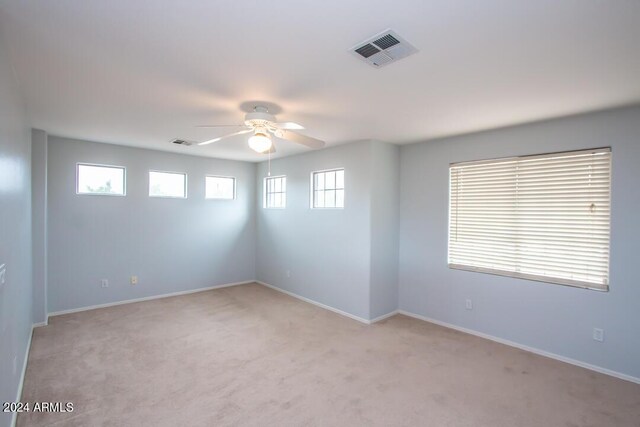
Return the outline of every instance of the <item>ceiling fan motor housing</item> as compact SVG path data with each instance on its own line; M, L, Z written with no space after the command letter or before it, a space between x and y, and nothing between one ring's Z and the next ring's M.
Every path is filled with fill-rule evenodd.
M267 112L257 111L256 111L245 114L245 125L252 127L256 127L261 126L266 127L271 123L275 123L275 116Z

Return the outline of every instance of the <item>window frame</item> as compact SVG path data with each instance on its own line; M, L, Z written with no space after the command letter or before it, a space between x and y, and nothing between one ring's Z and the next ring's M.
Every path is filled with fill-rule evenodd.
M333 168L313 171L310 174L310 209L315 210L344 210L346 205L346 191L344 181L346 181L345 172L345 167L337 167ZM335 191L339 189L343 191L343 206L339 207L335 206L331 207L323 206L324 207L315 206L315 175L317 174L329 172L334 172L337 171L343 171L343 188L338 188L336 187L331 190ZM327 191L326 189L324 190L317 190L320 191Z
M267 182L272 179L280 178L284 178L286 184L287 176L285 175L276 175L274 176L268 176L263 179L263 209L279 209L281 210L286 209L287 202L286 197L287 192L286 188L284 192L272 193L270 194L285 194L285 201L283 206L273 207L275 206L267 206L268 193Z
M179 199L188 199L188 175L186 172L170 171L163 170L149 169L147 174L148 182L148 197L153 198ZM176 196L154 195L151 194L151 172L160 173L182 175L184 175L184 196Z
M75 177L76 185L76 195L83 196L101 196L124 197L127 195L127 171L125 166L112 165L95 163L81 162L76 162L76 179ZM80 166L87 166L108 168L115 169L121 169L123 172L123 194L111 193L84 192L80 192L79 184L80 184L79 176Z
M455 162L449 164L448 173L449 184L448 193L447 239L447 264L450 269L482 273L559 285L604 292L608 292L610 288L611 262L611 243L612 195L613 191L612 184L612 175L613 151L611 147L598 147L596 148L573 150L526 155ZM563 155L579 154L582 153L608 153L609 157L608 181L609 185L608 200L609 216L608 221L609 225L608 236L607 275L602 284L592 283L585 280L578 280L520 272L516 271L502 270L494 268L473 266L451 262L452 200L452 177L451 173L452 167L468 164L478 165L485 164L492 164L498 162L507 162L511 160L523 160L534 158L556 157Z
M205 193L204 198L205 200L220 201L231 201L236 200L237 192L237 181L236 177L232 176L215 175L211 175L207 174L205 177ZM211 197L207 197L207 178L220 178L231 179L233 182L233 193L232 198Z

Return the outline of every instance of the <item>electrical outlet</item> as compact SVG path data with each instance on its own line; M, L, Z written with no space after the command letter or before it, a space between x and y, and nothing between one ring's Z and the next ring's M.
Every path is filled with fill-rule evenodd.
M110 286L109 285L108 279L102 279L101 282L101 286L102 288L106 288Z
M470 299L466 299L465 304L466 311L467 310L472 310L473 308L472 300Z
M602 342L604 341L604 333L603 329L598 328L594 328L593 331L593 338L595 341Z
M130 277L130 281L131 285L137 285L138 283L138 277L134 275Z

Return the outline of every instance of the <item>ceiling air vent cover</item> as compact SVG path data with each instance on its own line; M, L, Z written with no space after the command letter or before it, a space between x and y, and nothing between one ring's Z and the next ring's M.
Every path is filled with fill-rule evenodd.
M180 139L175 139L171 141L172 143L180 145L191 146L192 144L192 142Z
M379 68L390 63L398 60L417 52L417 49L392 30L387 30L375 35L367 40L358 44L351 49L352 53L375 68Z

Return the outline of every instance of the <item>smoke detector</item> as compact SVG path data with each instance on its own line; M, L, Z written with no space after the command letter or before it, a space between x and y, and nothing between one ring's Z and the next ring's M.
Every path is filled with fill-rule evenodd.
M416 48L392 30L388 29L375 35L351 48L350 51L357 57L375 68L379 68L415 53L419 51Z

